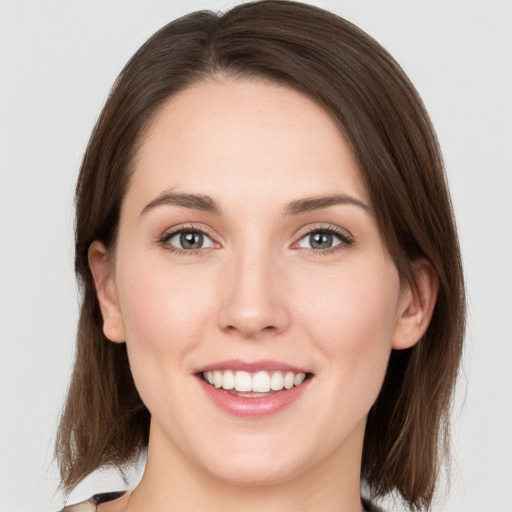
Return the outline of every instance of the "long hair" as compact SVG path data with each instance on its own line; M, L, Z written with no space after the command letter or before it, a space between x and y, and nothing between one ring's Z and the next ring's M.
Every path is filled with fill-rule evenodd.
M105 465L120 468L134 460L148 445L150 415L137 393L129 368L125 344L110 343L102 333L102 319L87 256L89 245L97 239L110 249L115 243L121 205L132 173L132 162L145 129L160 106L177 92L211 76L218 76L265 79L295 89L313 99L333 117L349 142L376 214L379 230L403 282L414 284L411 263L423 256L433 265L439 281L439 294L431 322L421 341L408 350L393 351L380 395L369 413L363 449L362 474L373 497L397 491L411 509L429 509L440 465L448 447L450 406L461 355L465 318L465 303L461 259L454 219L436 135L418 93L397 63L377 42L349 22L320 8L290 1L266 0L237 6L223 14L201 11L182 17L159 30L138 50L119 75L93 132L82 163L76 190L76 271L82 297L74 370L56 441L56 453L61 470L63 488L69 491L94 470Z

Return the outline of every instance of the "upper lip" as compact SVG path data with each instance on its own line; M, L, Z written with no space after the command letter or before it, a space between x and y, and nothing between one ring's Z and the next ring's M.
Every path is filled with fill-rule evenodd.
M239 359L232 359L217 362L200 367L193 373L201 373L209 371L222 370L226 370L245 371L249 373L254 373L258 371L285 371L297 373L311 373L306 369L275 360L266 360L246 361Z

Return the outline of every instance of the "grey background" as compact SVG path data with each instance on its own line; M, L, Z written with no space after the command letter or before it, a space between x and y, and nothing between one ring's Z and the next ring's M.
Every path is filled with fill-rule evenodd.
M224 9L237 3L223 0L108 0L0 0L0 512L54 511L62 507L62 496L57 490L58 478L52 455L54 435L71 368L77 311L77 299L73 271L73 189L80 161L92 127L110 87L124 63L153 32L178 15L201 8ZM467 279L470 312L464 365L454 410L454 460L449 498L434 507L435 511L476 512L511 510L509 488L512 478L512 343L510 331L512 308L512 1L506 0L325 0L309 2L337 12L370 33L394 55L415 83L431 115L443 148L459 227ZM103 472L90 478L71 495L72 500L84 499L94 492L122 488L122 482L117 475ZM387 502L389 510L400 509Z

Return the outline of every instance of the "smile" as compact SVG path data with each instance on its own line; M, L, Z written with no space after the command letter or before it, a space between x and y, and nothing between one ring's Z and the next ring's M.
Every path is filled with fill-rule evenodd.
M302 372L282 371L275 371L271 372L263 371L259 371L255 373L251 373L244 371L229 370L219 370L202 372L202 376L205 381L216 388L221 388L231 392L239 396L255 396L255 395L264 396L276 391L280 391L284 389L288 390L303 383L306 378L306 373Z
M276 361L262 361L246 362L238 360L231 360L216 363L200 369L195 374L204 392L212 403L226 413L240 417L256 419L275 414L297 402L310 386L314 375L304 369L291 366L285 363Z

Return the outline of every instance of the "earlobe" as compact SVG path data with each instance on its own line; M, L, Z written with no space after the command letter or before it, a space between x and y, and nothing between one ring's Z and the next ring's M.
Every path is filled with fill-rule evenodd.
M95 241L89 246L88 256L89 266L94 279L98 299L103 319L103 332L108 339L114 342L120 343L125 341L125 335L121 312L119 306L116 294L115 282L108 262L107 251L104 245L100 241Z
M399 350L409 348L416 344L422 337L426 331L430 323L433 313L437 297L439 285L437 274L429 261L423 258L415 261L411 264L415 279L415 287L409 284L404 288L400 301L397 320L395 327L392 344L393 348Z

